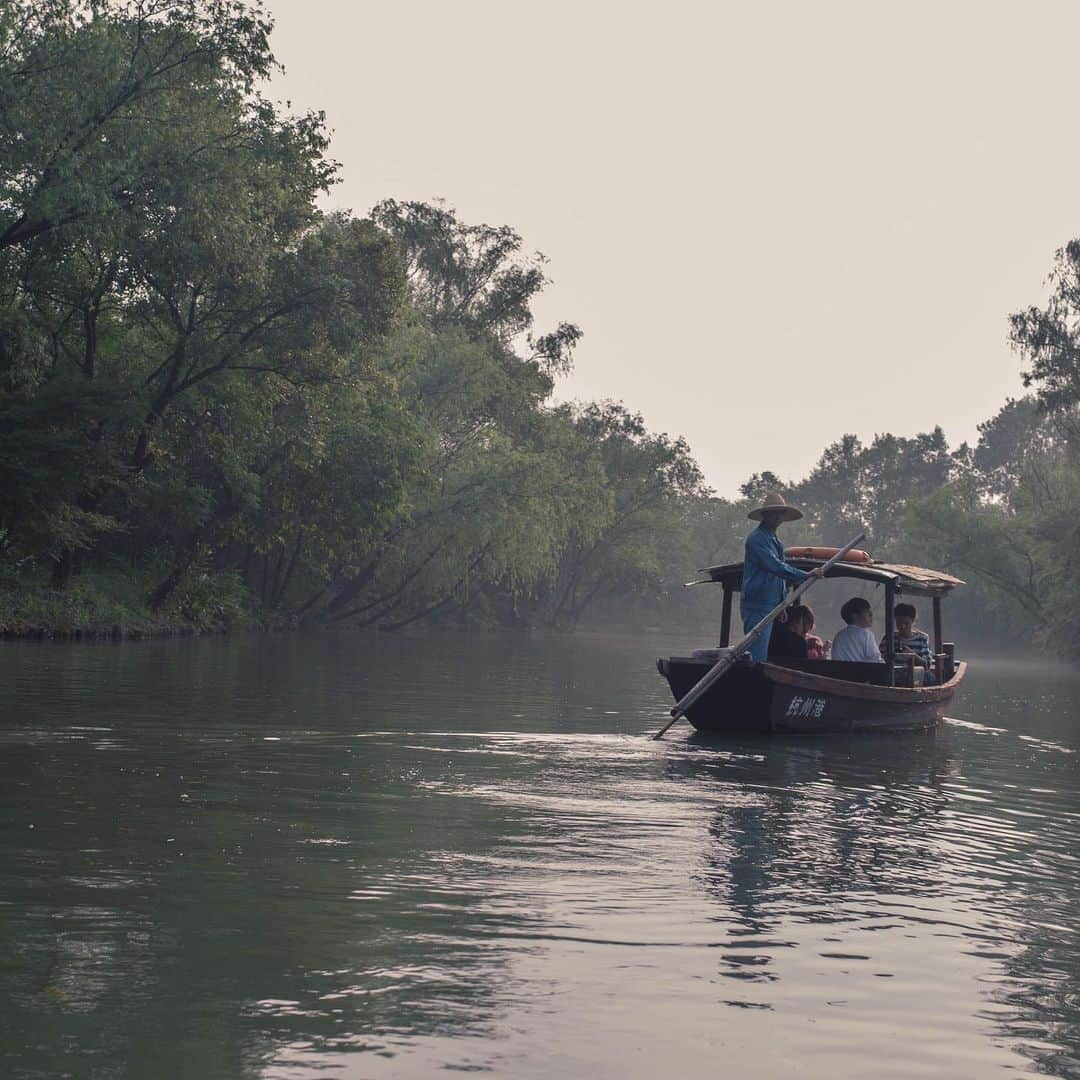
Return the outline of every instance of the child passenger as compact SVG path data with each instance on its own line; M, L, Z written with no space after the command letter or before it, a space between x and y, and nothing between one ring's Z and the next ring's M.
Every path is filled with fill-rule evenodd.
M832 660L843 661L884 663L871 627L873 619L871 604L864 597L854 597L845 602L841 609L841 615L846 625L835 636L832 646Z
M933 660L928 635L922 630L915 628L914 623L917 613L916 608L910 603L900 603L894 607L895 632L893 637L895 654L914 653L924 669L925 673L923 686L934 683L934 676L932 672ZM881 652L885 653L887 645L887 637L883 637L881 643Z
M923 630L914 628L914 623L917 613L916 608L907 602L895 605L894 612L895 629L894 638L894 649L895 653L910 652L917 654L924 668L930 668L933 662L928 636ZM881 643L882 654L886 651L887 637L883 637Z

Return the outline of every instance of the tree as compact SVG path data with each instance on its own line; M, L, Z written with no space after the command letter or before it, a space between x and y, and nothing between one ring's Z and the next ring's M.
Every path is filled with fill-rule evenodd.
M590 607L616 596L648 594L658 599L668 583L667 571L678 543L687 503L708 494L699 470L684 439L649 433L640 414L633 413L620 403L608 402L583 406L574 416L575 430L602 468L610 507L605 514L574 529L559 563L559 571L548 607L548 620L557 625L576 624Z
M995 416L978 426L980 437L972 457L972 464L987 495L998 497L1005 496L1016 487L1026 462L1035 457L1043 456L1052 450L1056 441L1052 425L1033 397L1028 396L1018 399L1009 398Z
M756 503L763 502L772 493L784 493L790 489L790 485L785 484L776 474L769 470L764 470L763 472L754 474L739 487L741 495L748 501Z
M271 26L260 5L218 0L8 0L0 17L0 250L22 247L48 234L77 224L95 233L123 227L122 219L167 219L174 202L171 180L178 177L211 189L227 175L230 152L250 145L253 124L269 108L253 89L276 66L267 41ZM319 117L307 116L289 125L297 137L324 142ZM216 105L242 120L229 128L215 127ZM319 184L328 181L331 172L319 164ZM191 105L209 106L206 116Z
M912 558L905 544L904 516L907 506L948 481L956 467L956 460L950 453L942 428L908 438L879 433L868 446L850 433L828 447L808 478L790 489L791 499L805 511L808 529L822 542L837 545L845 543L861 530L867 533L867 544L872 546L879 557Z
M572 352L582 333L574 324L562 323L555 330L536 338L530 334L533 323L531 304L548 282L543 269L547 260L540 252L530 257L521 256L522 237L508 226L467 225L459 221L455 211L442 204L385 200L372 209L372 219L396 239L415 306L436 332L446 328L459 328L474 340L486 335L495 338L504 348L514 348L523 335L527 346L523 360L537 365L546 375L571 369Z
M198 438L224 453L227 473L246 451L223 418L263 396L271 407L284 385L296 388L349 380L370 369L371 353L388 331L401 305L402 283L393 240L372 223L318 215L314 199L334 180L320 114L282 117L254 88L274 66L267 39L269 23L257 5L214 1L57 3L13 5L0 21L0 116L0 301L9 331L0 342L0 400L27 415L31 400L86 397L97 404L93 421L80 427L81 453L68 435L68 473L59 520L84 523L75 546L90 546L93 524L107 525L103 503L123 504L115 486L131 488L134 504L144 505L151 490L190 493L167 503L174 534L184 539L168 581L201 549L200 530L235 503L194 497L212 464ZM75 565L70 545L55 553L54 582L62 585ZM156 439L167 449L141 495L134 490L152 462ZM161 431L179 409L175 432ZM26 511L14 506L14 517L26 523Z
M1072 240L1057 252L1050 279L1051 295L1043 308L1033 306L1010 316L1011 340L1028 364L1022 374L1025 387L1035 387L1038 404L1056 417L1075 438L1080 432L1077 410L1080 405L1080 240Z
M466 226L446 206L388 202L376 206L372 218L396 240L412 312L379 356L380 371L394 380L416 437L414 481L395 518L348 560L342 560L301 604L301 610L335 621L347 619L390 629L447 612L481 608L513 612L517 598L552 568L569 523L581 507L580 492L566 482L563 447L543 406L553 387L553 373L566 367L581 332L569 324L534 339L530 303L545 284L540 258L522 259L520 237L507 227Z
M995 416L980 426L980 440L952 481L913 507L908 521L915 533L937 545L948 564L968 571L983 592L984 610L1002 612L1021 636L1044 641L1055 651L1074 655L1080 651L1080 637L1075 628L1075 605L1080 593L1080 531L1069 508L1080 495L1080 426L1077 422L1080 386L1080 242L1072 241L1056 254L1049 299L1043 307L1034 306L1011 316L1011 341L1024 359L1023 382L1035 392L1029 397L1008 400Z

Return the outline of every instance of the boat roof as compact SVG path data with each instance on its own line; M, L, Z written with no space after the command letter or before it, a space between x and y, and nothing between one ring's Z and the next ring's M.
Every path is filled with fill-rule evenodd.
M943 596L959 585L966 584L963 580L940 571L905 564L872 562L866 563L837 563L825 574L829 578L854 578L882 584L892 583L898 593L929 596ZM741 587L743 563L739 562L703 568L700 572L710 575L706 580L687 584L700 584L706 581L720 583L726 588L738 591ZM792 565L807 570L823 565L827 559L790 557L786 560Z

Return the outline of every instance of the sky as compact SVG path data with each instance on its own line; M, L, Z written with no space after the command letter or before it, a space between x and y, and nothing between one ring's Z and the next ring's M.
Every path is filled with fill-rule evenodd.
M547 258L552 283L534 306L539 332L571 320L584 330L573 373L556 388L559 400L616 399L641 412L652 430L686 436L710 486L729 497L750 474L767 468L792 481L810 472L824 447L849 431L868 441L881 431L910 435L942 424L952 445L977 438L977 425L1022 390L1021 360L1008 344L1008 314L1044 300L1055 251L1080 233L1080 151L1075 46L1080 37L1080 4L1051 2L751 3L434 0L374 4L345 0L267 0L276 23L273 49L286 68L271 92L297 109L324 109L342 176L328 203L364 214L381 198L444 200L468 223L509 224Z

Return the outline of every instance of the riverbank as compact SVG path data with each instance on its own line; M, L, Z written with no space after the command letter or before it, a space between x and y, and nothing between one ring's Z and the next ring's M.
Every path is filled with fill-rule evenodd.
M153 583L144 575L128 570L98 570L77 576L65 589L56 589L28 576L0 578L0 638L43 640L115 640L189 636L220 633L237 628L262 628L267 621L254 607L250 595L235 574L204 575L176 593L167 604L154 612L147 601Z

